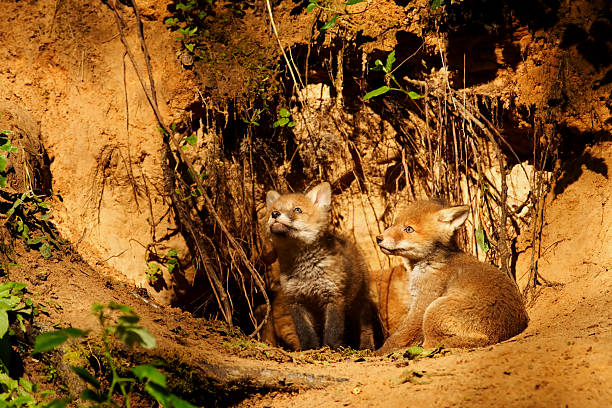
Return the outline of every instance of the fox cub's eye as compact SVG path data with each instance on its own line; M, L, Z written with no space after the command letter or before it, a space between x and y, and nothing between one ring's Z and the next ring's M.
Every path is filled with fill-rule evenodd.
M414 229L410 226L407 227L403 230L408 233L413 233L414 231Z
M302 213L302 212L301 208L297 207L292 210L296 213Z
M274 211L271 213L271 217L274 219L278 218L280 216L280 212L278 211Z

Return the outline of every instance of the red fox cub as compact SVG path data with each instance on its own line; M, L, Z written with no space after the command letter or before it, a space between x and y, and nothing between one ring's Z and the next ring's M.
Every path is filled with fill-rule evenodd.
M332 348L347 345L363 348L373 348L373 307L369 299L367 284L367 268L355 245L329 231L329 211L331 203L331 189L329 183L322 183L305 194L288 194L282 195L275 191L268 191L266 198L268 213L267 227L280 264L281 293L287 301L299 340L301 349L312 349L326 345Z
M383 354L395 349L422 343L426 348L441 345L448 347L478 347L500 342L518 334L527 326L528 318L517 286L507 275L494 266L481 262L458 249L455 242L455 232L466 220L469 210L467 206L448 207L436 201L420 201L412 204L398 216L394 224L375 238L384 254L402 256L409 274L410 309L398 330L391 334L377 354Z

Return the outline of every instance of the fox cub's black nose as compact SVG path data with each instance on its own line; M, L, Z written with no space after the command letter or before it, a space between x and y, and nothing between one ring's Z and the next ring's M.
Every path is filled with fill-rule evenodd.
M279 217L280 216L280 212L278 211L274 211L271 213L271 217L275 219Z
M376 237L376 242L379 244L385 239L381 236L383 235L380 235Z

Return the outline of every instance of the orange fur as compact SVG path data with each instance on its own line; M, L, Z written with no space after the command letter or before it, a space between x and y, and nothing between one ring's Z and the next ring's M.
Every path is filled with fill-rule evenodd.
M521 332L527 326L528 318L517 286L507 275L492 265L483 263L458 249L454 241L454 234L467 218L468 208L464 206L448 207L436 201L415 202L399 215L393 225L376 238L383 253L402 257L409 271L408 284L410 303L409 310L398 329L392 332L378 353L383 354L398 348L423 343L427 348L442 345L449 347L471 347L488 345L507 339Z

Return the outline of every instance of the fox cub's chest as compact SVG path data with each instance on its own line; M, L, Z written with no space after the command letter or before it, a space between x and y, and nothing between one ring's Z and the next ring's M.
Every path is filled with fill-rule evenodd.
M341 294L341 290L334 281L333 274L340 274L339 267L331 256L316 256L317 254L304 253L297 257L292 267L281 272L281 284L286 294L294 298L299 301L310 302L314 301L315 303L326 302Z

